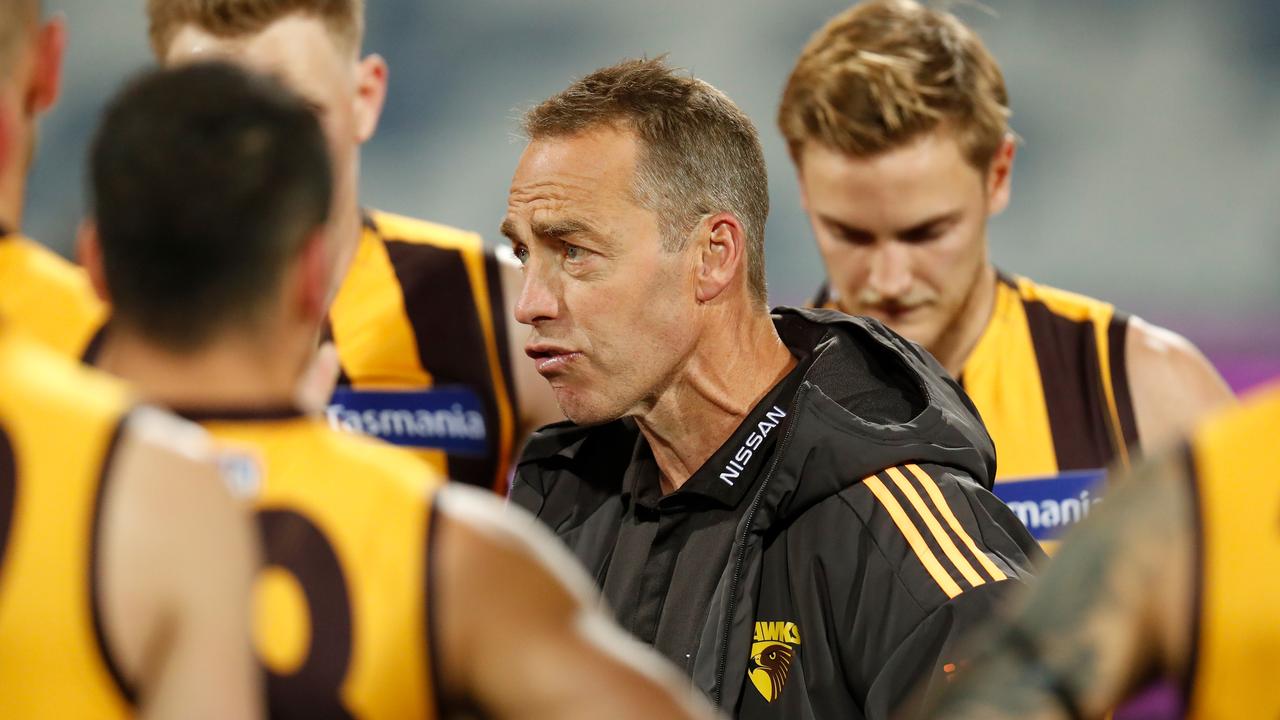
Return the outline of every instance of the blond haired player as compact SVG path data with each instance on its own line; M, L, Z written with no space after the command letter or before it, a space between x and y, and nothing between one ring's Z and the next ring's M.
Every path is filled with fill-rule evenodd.
M502 264L477 234L361 207L358 200L359 147L374 134L386 94L388 69L381 56L361 56L364 19L363 0L150 0L147 5L153 51L162 64L170 65L201 58L223 57L278 76L319 111L337 171L333 230L341 249L336 266L340 282L325 331L335 341L343 374L329 412L334 423L413 448L452 479L505 493L512 454L528 430L561 417L552 396L521 351L524 336L508 318L522 279L516 263ZM409 422L382 422L393 417Z
M104 309L96 297L82 271L20 233L27 177L34 154L38 117L53 105L58 95L63 50L66 34L61 18L42 20L39 0L8 0L0 6L0 96L0 125L7 139L5 151L0 156L0 289L0 314L9 317L9 324L30 334L64 355L79 356L103 319Z
M987 220L1008 205L1016 142L1008 124L1009 104L1000 68L975 33L950 14L907 0L876 0L854 6L830 20L806 45L786 85L778 119L797 169L803 199L829 279L814 303L876 318L925 347L965 386L995 441L999 459L997 482L1034 477L1056 479L1037 486L996 488L1042 538L1089 504L1089 477L1108 463L1127 464L1131 446L1154 447L1169 441L1206 411L1229 402L1232 394L1206 359L1185 339L1116 310L1111 304L1048 287L993 267L988 251Z
M91 153L94 219L84 234L84 253L91 276L114 304L113 324L102 359L106 367L136 384L145 395L203 423L215 436L252 456L236 468L237 481L252 495L267 562L255 588L257 649L266 671L272 717L428 718L465 712L498 718L696 717L671 674L601 618L583 578L567 572L527 517L503 510L496 499L466 487L442 488L444 478L412 453L334 429L294 407L294 390L325 314L336 247L324 227L333 193L324 132L310 108L276 81L232 65L197 63L144 75L112 102Z

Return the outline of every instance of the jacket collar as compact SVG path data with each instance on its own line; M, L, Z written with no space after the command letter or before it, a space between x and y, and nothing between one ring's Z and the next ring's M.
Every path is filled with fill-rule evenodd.
M812 356L779 447L778 477L771 484L764 502L789 517L885 468L908 463L936 463L960 468L989 490L995 474L995 450L978 414L961 388L928 353L869 318L853 317L831 310L778 307L772 316L782 339L796 356ZM565 421L543 428L532 436L520 461L520 478L544 496L555 473L525 472L526 465L546 470L575 464L587 447L592 458L617 453L629 459L639 432L632 420L624 419L585 428ZM615 477L594 479L621 492L622 476Z

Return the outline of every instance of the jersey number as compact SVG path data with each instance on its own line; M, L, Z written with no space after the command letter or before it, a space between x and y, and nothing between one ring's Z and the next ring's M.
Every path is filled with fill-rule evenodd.
M352 624L347 587L337 555L321 531L301 514L286 510L268 510L258 513L258 523L262 536L267 565L281 568L292 574L303 588L309 612L311 641L306 658L295 672L286 676L267 670L270 715L274 718L304 717L349 718L353 716L342 706L340 691L351 660Z

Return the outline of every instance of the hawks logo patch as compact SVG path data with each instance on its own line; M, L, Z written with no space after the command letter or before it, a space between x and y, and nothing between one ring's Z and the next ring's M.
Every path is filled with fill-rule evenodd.
M800 641L799 627L793 622L756 621L755 626L754 640L751 651L751 663L748 669L748 678L766 701L772 703L777 699L785 687Z

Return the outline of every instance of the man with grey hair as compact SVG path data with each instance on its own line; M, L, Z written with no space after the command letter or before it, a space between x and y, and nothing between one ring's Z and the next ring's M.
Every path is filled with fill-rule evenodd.
M519 464L511 499L534 512L564 540L596 579L623 626L677 663L723 709L739 717L884 718L918 681L942 679L961 662L955 641L1025 576L1039 550L1015 516L988 492L995 469L991 442L965 394L927 354L873 321L828 312L766 307L763 246L768 194L765 167L755 128L723 93L656 60L638 60L598 70L531 110L524 120L529 142L514 174L503 231L526 270L516 318L533 329L526 348L569 420L535 433Z

